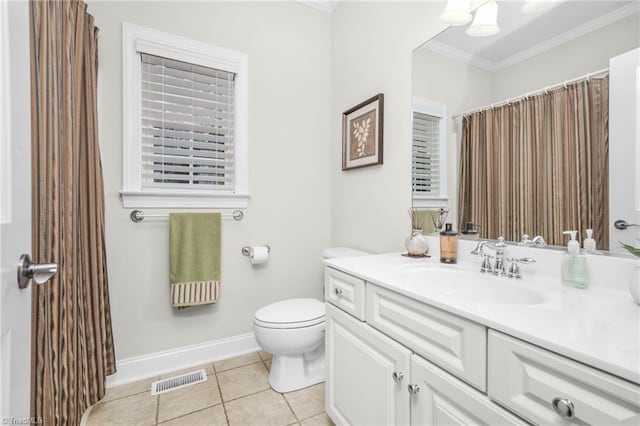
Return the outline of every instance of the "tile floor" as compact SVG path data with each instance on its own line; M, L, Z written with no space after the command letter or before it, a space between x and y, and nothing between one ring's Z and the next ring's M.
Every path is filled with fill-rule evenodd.
M271 389L268 383L268 372L271 362L271 355L264 352L253 352L245 355L163 375L161 379L201 368L207 370L208 378L205 382L156 396L150 396L150 386L158 377L114 388L108 389L104 399L93 407L87 419L87 426L119 425L134 426L146 426L163 425L170 426L231 425L293 425L316 426L334 425L324 410L324 383L289 393L278 393Z

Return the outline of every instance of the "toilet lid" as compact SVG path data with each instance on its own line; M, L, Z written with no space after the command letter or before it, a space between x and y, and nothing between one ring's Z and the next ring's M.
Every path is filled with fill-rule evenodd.
M255 321L257 325L272 326L277 325L280 327L294 328L314 325L324 321L325 311L325 305L321 302L315 299L309 298L301 298L299 299L290 299L278 302L268 305L258 310L255 314Z

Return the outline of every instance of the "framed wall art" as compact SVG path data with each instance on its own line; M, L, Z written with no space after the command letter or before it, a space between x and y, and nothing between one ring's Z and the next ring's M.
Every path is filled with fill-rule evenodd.
M342 170L364 167L383 163L383 113L384 95L381 93L369 99L344 112L342 118Z

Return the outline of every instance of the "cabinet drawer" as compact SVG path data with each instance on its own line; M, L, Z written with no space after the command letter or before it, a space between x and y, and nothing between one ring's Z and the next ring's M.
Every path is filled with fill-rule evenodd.
M474 389L427 361L414 354L411 358L411 383L418 386L419 391L411 397L411 425L523 425L527 424L491 401L487 396Z
M362 321L365 320L365 281L329 267L325 267L325 300Z
M395 339L420 355L482 391L486 391L486 331L485 327L461 318L407 297L368 283L366 296L367 302L367 323Z
M640 424L640 387L613 376L564 357L492 330L489 334L489 355L488 388L490 397L530 421L540 424L589 424L600 425L631 424L636 425ZM569 411L567 407L572 406L572 415L561 416L552 405L555 398L559 409L565 413Z

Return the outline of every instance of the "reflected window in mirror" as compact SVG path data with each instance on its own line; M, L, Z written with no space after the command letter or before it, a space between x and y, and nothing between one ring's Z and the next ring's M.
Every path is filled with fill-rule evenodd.
M426 100L412 105L412 195L414 208L425 207L435 207L440 206L447 201L446 176L446 107L430 104Z

